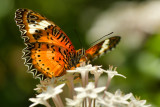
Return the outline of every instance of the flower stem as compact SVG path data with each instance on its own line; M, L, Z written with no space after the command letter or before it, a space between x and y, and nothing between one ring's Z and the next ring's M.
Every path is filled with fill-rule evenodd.
M88 85L88 73L86 73L85 80L85 87L87 83Z
M93 107L95 107L95 98L93 101Z
M53 101L56 107L60 106L59 105L55 98L52 98Z
M95 76L95 89L97 87L99 76Z
M89 99L89 107L91 107L92 99L89 98L88 101Z
M74 89L73 76L70 76L66 79L68 80L67 83L68 87L70 91L70 96L73 100L74 93Z
M86 78L85 75L86 77L85 73L84 76L82 72L81 74L82 82L82 87L86 87Z
M48 107L52 107L51 106L48 102L44 104L46 105L44 106Z
M87 99L85 97L84 101L85 107L87 107Z
M107 84L106 82L106 87L105 91L107 91L108 88L112 78L111 79L108 75ZM104 99L105 96L105 92L103 97Z
M57 97L60 107L64 107L63 103L59 95L57 95Z

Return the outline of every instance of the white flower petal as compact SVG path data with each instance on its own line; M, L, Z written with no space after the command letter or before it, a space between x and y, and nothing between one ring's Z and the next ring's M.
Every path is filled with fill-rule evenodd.
M83 101L81 99L77 99L73 100L68 98L65 98L66 102L67 105L70 106L77 106Z
M99 93L105 90L107 88L105 87L98 87L100 88L96 88L94 91L97 93Z
M87 72L91 71L96 70L96 67L95 67L90 64L82 67L78 67L73 70L68 70L66 71L72 73L76 72L80 73L83 72Z
M96 94L98 93L91 93L93 94L88 94L88 97L91 98L95 99L98 95Z
M152 105L145 105L146 101L147 100L141 100L137 99L132 95L130 99L131 101L129 105L129 107L150 107Z
M113 94L109 92L105 91L106 97L107 95L110 99L113 95Z
M120 74L116 74L116 76L120 76L124 78L126 78L124 75Z
M77 94L77 98L86 98L87 97L95 99L98 95L98 93L99 93L105 90L105 87L95 88L95 87L94 83L90 82L89 82L87 86L85 87L87 88L78 87L80 88L75 88L75 91L80 92Z
M141 100L140 102L143 106L146 102L146 100Z
M123 94L122 93L119 88L115 93L116 96Z
M106 105L111 104L109 107L112 106L110 107L114 106L115 107L115 105L118 105L123 107L123 106L127 107L124 105L128 105L129 104L129 100L132 96L132 94L131 93L126 95L123 95L121 91L119 89L114 93L116 94L113 94L109 92L105 91L106 96L104 98L105 104L108 104ZM99 101L99 102L104 104L104 102Z
M29 106L29 107L33 107L37 105L38 105L38 103L34 103Z
M124 75L120 74L119 75L117 71L106 70L108 71L103 71L108 74L108 77L113 78L115 76L120 76L124 78L126 78Z
M58 85L56 88L55 86L55 89L59 89L63 88L65 84L60 84L62 85Z
M77 87L79 88L74 88L75 91L79 92L83 92L85 89L81 87Z
M87 89L94 89L95 88L94 83L90 82L90 84L89 82L86 88Z
M49 105L49 103L45 100L42 99L44 98L30 98L29 100L34 103L28 107L33 107L39 104L45 105Z
M84 92L80 93L77 95L77 98L82 99L88 96L88 94Z
M37 96L37 97L42 98L45 100L49 99L50 98L54 98L54 97L64 91L60 88L63 88L65 84L62 84L56 87L48 86L47 90L44 92L38 95Z
M130 97L131 99L132 93L130 93L124 96L125 101L126 99L127 101Z

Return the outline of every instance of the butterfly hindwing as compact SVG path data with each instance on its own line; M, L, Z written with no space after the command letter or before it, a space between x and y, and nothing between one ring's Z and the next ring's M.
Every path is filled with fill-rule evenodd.
M70 68L71 66L69 62L70 62L70 57L71 57L69 53L65 48L57 46L51 45L49 45L45 43L33 43L29 50L25 49L23 50L27 53L22 57L25 59L25 63L28 67L29 71L33 71L34 75L36 76L43 75L43 76L52 78L53 76L55 77L60 76L66 73L66 70Z

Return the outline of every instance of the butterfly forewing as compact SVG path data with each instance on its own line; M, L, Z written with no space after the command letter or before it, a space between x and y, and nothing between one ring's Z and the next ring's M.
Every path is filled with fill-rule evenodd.
M74 47L69 39L65 33L56 25L43 16L31 10L27 9L17 9L15 16L16 23L19 27L21 32L22 32L22 36L25 40L25 43L43 42L45 42L47 43L61 46L65 48L68 48L69 51L75 51Z

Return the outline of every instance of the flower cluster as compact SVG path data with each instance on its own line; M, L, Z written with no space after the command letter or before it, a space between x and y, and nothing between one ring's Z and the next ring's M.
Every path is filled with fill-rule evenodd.
M132 93L126 94L126 95L122 93L119 89L113 94L108 91L107 90L111 81L111 79L115 76L119 76L125 78L127 78L116 71L116 66L113 70L113 66L109 66L109 69L107 70L102 69L101 66L92 66L91 64L85 65L83 63L83 66L75 68L74 70L68 70L66 75L62 78L66 80L65 83L61 83L61 85L57 80L57 78L47 79L43 81L39 82L42 84L37 85L36 91L40 93L41 94L36 95L36 98L30 98L29 100L34 103L29 107L34 107L35 105L40 104L44 105L47 107L51 107L53 106L49 103L49 99L52 99L53 102L56 107L64 107L64 105L70 107L148 107L151 105L145 105L146 101L147 100L140 100L135 98ZM69 90L70 98L65 98L66 102L64 104L59 94L63 92L63 88L66 83L67 85ZM108 74L108 78L105 86L101 87L98 87L98 80L102 73L106 73ZM93 75L94 75L94 81L89 79L89 73ZM81 86L77 87L75 87L76 82L77 83L81 83ZM79 75L77 74L81 74L81 79L79 79Z
M37 104L41 104L46 106L47 107L51 107L51 106L48 102L47 100L52 99L56 106L61 107L63 107L64 106L60 97L59 94L63 92L62 88L63 88L65 84L62 84L55 87L54 84L55 86L55 80L53 79L46 79L45 81L41 81L41 84L37 85L37 88L34 89L38 91L37 92L43 91L39 94L35 96L37 97L35 98L30 98L29 100L33 102L35 102L31 105L29 106L32 107L33 107L37 105Z

